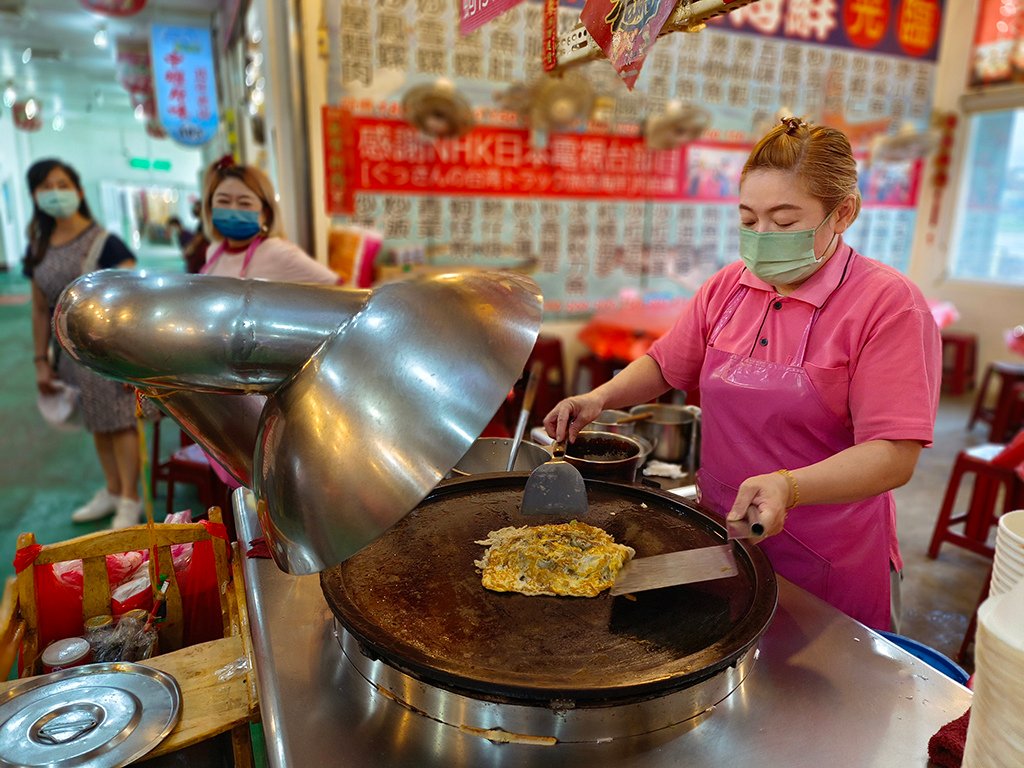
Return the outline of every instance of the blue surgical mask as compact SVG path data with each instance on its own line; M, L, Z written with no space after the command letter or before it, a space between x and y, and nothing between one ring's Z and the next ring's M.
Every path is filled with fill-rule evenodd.
M242 241L250 239L259 233L262 227L259 220L260 212L251 210L243 210L213 207L212 212L212 223L215 228L228 239Z
M814 250L814 241L817 230L827 222L832 215L832 210L817 227L798 231L760 232L744 228L740 228L740 256L749 271L765 282L774 285L792 285L805 279L815 272L821 263L821 258L817 257Z
M36 202L42 211L56 219L64 219L70 217L79 209L81 202L80 194L76 190L70 189L52 189L36 193Z

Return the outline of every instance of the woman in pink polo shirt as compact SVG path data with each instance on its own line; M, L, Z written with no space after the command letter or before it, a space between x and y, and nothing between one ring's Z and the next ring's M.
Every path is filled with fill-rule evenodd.
M275 193L271 182L263 172L253 166L235 165L229 156L210 166L204 181L202 216L205 231L211 242L201 274L302 283L339 284L339 276L304 252L301 248L285 239Z
M922 448L930 445L938 402L941 363L939 333L921 291L899 272L853 251L841 238L860 212L856 165L848 139L839 131L787 117L755 146L743 169L740 185L740 259L713 275L688 302L676 324L651 350L607 383L589 393L565 399L546 416L545 425L552 437L570 440L603 410L648 401L670 389L700 390L703 413L702 464L697 480L702 504L733 520L743 519L753 504L767 532L761 544L777 572L872 628L889 629L896 614L900 560L891 490L909 481Z

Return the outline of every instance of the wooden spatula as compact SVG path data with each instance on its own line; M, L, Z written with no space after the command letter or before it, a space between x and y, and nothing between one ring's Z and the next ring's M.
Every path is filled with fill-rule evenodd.
M552 458L544 464L533 470L527 481L521 506L521 514L556 514L570 519L587 515L588 503L585 484L582 476L576 468L564 460L565 447L563 442L556 441L552 445Z

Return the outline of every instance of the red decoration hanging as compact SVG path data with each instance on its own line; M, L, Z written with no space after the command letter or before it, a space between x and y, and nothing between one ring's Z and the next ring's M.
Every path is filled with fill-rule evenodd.
M99 14L112 17L127 17L132 16L140 12L146 6L146 0L81 0L81 5L87 10Z
M933 118L933 126L939 130L940 134L939 146L932 160L932 182L934 187L932 208L929 220L929 224L933 227L937 225L944 191L949 182L949 170L952 150L954 142L954 136L958 121L957 115L951 111L944 113L936 113Z
M38 131L43 127L42 112L42 104L36 99L27 99L16 102L12 108L12 114L16 128L23 131L30 132ZM27 111L27 106L30 101L34 101L34 113L30 117Z

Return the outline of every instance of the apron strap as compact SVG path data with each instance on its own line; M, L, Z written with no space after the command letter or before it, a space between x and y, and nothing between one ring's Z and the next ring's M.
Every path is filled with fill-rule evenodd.
M256 237L247 248L240 272L240 277L245 278L255 251L263 241L263 238ZM206 274L223 254L226 249L226 241L222 241L214 251L209 259L200 270L200 274Z
M798 367L802 368L805 356L811 329L815 322L820 312L820 308L816 307L804 331L801 342L796 355L793 360L792 365Z
M746 286L739 285L734 291L711 333L708 340L708 346L713 345L721 332L731 319L748 290Z

